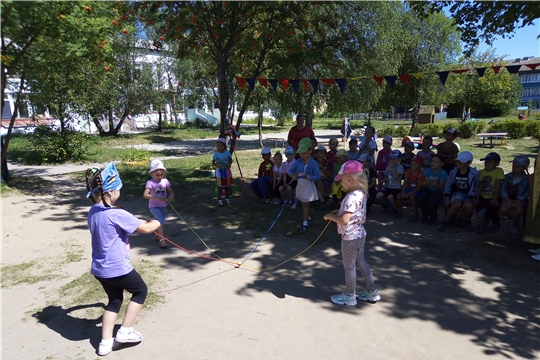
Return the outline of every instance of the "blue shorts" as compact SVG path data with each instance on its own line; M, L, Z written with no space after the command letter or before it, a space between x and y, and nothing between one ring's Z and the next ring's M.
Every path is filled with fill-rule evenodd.
M405 194L411 193L413 191L417 189L415 188L408 188L406 189L405 190ZM420 193L420 191L418 191L412 195L416 198L418 198L418 197Z
M468 195L464 193L459 192L455 192L451 197L451 204L453 204L457 201L461 201L462 202L462 206L468 199ZM475 204L475 202L473 199L473 204Z
M150 208L150 212L154 215L155 219L159 221L161 225L165 225L166 223L165 219L166 211L166 207L152 207L154 208Z

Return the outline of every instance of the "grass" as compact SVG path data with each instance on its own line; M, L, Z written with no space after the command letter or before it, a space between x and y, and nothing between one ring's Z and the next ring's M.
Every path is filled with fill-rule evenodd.
M53 182L49 181L37 176L25 176L11 175L11 181L7 184L3 182L0 185L0 190L2 197L20 195L43 195L50 194L52 190L53 186Z
M1 283L3 288L24 284L34 284L39 282L52 280L60 277L60 275L54 272L55 268L54 266L50 266L52 259L44 258L39 260L35 260L18 264L8 265L3 265L1 269L2 273Z

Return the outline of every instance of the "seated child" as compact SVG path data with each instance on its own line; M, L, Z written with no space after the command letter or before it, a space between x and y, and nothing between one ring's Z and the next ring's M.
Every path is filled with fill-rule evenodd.
M332 185L332 193L333 197L334 209L339 209L339 205L341 201L347 192L341 185L341 181L334 181ZM347 160L347 152L343 149L337 150L336 159L336 163L333 169L333 177L338 173L342 166Z
M281 205L281 194L278 188L282 187L284 178L282 171L282 156L279 150L274 154L274 165L272 169L273 173L273 180L270 189L270 193L273 198L271 202L274 205Z
M378 191L381 192L383 188L383 185L385 176L385 172L388 166L390 158L390 154L392 150L391 147L393 139L391 135L386 135L383 139L383 149L379 151L376 162L375 169L377 171L378 181ZM401 183L400 186L401 188Z
M384 175L384 190L376 194L376 198L381 199L386 198L392 206L392 210L390 210L398 219L401 214L397 215L398 214L397 209L396 199L398 195L401 191L402 185L402 180L404 173L403 167L400 163L402 154L399 150L392 150L389 155L389 164L386 169Z
M530 162L529 158L523 155L517 155L512 162L512 172L505 175L501 190L501 196L502 200L500 208L501 214L510 219L509 223L513 234L519 234L520 231L518 221L524 210L525 202L528 196L528 182L529 176L527 172Z
M438 216L438 207L443 199L443 191L448 174L442 169L443 161L441 155L434 154L431 159L431 167L424 171L424 179L421 191L417 199L422 211L422 215L421 219L422 223L427 223L428 225L432 225L436 223Z
M326 159L327 151L324 146L318 146L315 153L316 155L316 160L318 164L320 173L320 179L315 182L317 189L319 202L317 210L324 210L326 205L326 197L330 193L333 181L332 170L333 172L333 167L330 166L330 162Z
M444 160L443 169L449 174L451 170L455 169L455 160L458 155L459 150L454 141L458 135L457 131L454 129L450 129L443 132L444 138L445 136L445 141L437 145L437 154L441 155Z
M412 160L415 156L414 151L413 153L414 148L414 144L412 141L408 141L404 146L404 151L402 155L401 163L403 166L405 171L409 170L411 163Z
M477 226L477 234L484 234L487 226L491 220L492 224L487 230L490 233L496 232L500 227L500 219L498 211L500 193L502 181L504 180L504 172L499 166L501 158L496 152L491 152L484 158L479 160L485 161L485 168L479 171L478 191L476 212ZM485 220L487 215L487 225Z
M409 199L412 205L414 214L408 220L409 223L416 223L419 219L419 213L417 199L424 178L422 166L423 166L423 157L417 156L412 159L410 169L405 171L403 186L400 194L398 194L397 201L397 209L398 213L402 214L402 201L405 199Z
M378 150L377 147L375 129L373 126L367 126L365 129L365 138L360 145L359 148L360 153L362 154L366 153L370 159L372 168L373 167L374 169L376 164L375 159L375 152ZM381 169L384 171L385 168ZM391 141L391 136L390 139Z
M258 197L260 202L270 203L269 185L273 183L273 173L272 169L275 164L270 160L271 156L271 151L269 147L264 147L261 151L261 155L263 159L259 167L258 172L258 177L251 182L251 187L253 191Z
M279 191L282 199L285 199L284 202L291 206L294 201L292 195L293 190L296 186L296 181L293 181L291 177L288 174L288 172L291 168L296 160L294 157L295 154L293 146L288 146L285 150L286 161L282 163L281 171L283 179L283 185L279 187Z
M366 210L368 215L372 205L374 204L376 197L377 192L376 188L377 184L377 174L373 167L371 167L371 162L370 157L367 153L363 153L358 160L358 161L362 162L363 167L368 173L368 197Z
M433 144L433 140L431 136L424 136L421 145L421 150L417 152L417 156L421 156L424 160L423 166L424 170L431 168L431 159L434 154L436 153L431 150Z
M471 219L475 208L478 186L478 171L474 168L470 168L473 158L473 154L468 151L461 151L455 160L456 166L450 173L446 182L444 189L445 206L447 210L446 214L442 222L438 225L437 230L443 232L446 228L448 223L457 213L462 206L464 210L465 225L464 226L467 231L473 231L474 229L471 223Z
M329 149L326 155L326 158L329 163L329 165L332 169L336 162L335 156L337 153L337 148L339 145L339 140L335 138L331 138L329 141Z
M347 156L348 160L358 160L359 156L360 158L361 153L358 148L358 145L357 140L353 139L351 139L348 144L349 144L349 149L347 152Z

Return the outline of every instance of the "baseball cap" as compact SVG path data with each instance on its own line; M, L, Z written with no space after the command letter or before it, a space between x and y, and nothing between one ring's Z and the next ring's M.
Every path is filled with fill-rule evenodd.
M339 149L336 154L335 157L343 157L347 156L347 153L345 149Z
M327 149L323 146L321 145L319 146L314 150L319 151L325 151L326 153Z
M218 142L220 142L224 144L226 144L226 140L223 138L219 138L215 141Z
M443 130L443 135L444 133L448 133L454 136L455 137L459 136L458 135L458 133L456 129L452 128L444 131Z
M454 160L464 163L468 162L473 160L473 155L471 152L467 151L463 151L459 153L457 158Z
M311 139L308 137L301 139L299 143L297 153L305 153L312 145Z
M266 147L263 147L261 151L261 155L264 155L271 154L271 152L270 148Z
M419 163L417 164L423 165L424 161L424 158L420 156L416 156L410 161L414 162Z
M153 171L160 170L167 171L163 164L164 163L160 160L153 160L150 165L150 168L149 173L152 173Z
M294 154L294 150L292 146L287 146L285 149L284 153L287 155Z
M393 140L392 136L388 135L386 135L385 137L384 135L383 141L386 142L390 142L388 143L392 144Z
M528 167L530 163L530 159L526 156L522 155L517 155L511 162L519 166L524 166Z
M350 161L345 162L340 169L337 175L335 176L334 181L340 181L342 178L344 174L356 173L361 172L363 171L363 167L361 163L358 161L354 160L350 160Z
M413 148L415 147L415 146L414 142L410 141L407 141L405 144L405 146L409 146Z
M484 157L486 158L481 158L480 161L491 161L500 162L501 160L501 158L499 154L495 152L490 152Z
M390 153L390 158L393 159L401 158L402 156L402 155L401 151L397 150L392 150Z
M367 153L362 153L358 159L358 161L362 161L361 162L368 160L371 160Z

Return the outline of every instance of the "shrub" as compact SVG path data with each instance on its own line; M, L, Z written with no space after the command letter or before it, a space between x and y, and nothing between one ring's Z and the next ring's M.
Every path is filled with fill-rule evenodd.
M88 148L88 136L84 133L68 130L61 132L55 131L45 125L39 125L30 137L31 148L35 152L37 157L35 161L40 164L47 163L63 163L67 161L80 161L86 159Z
M531 120L526 123L526 135L534 138L540 141L540 121L536 120Z
M394 136L395 128L396 127L391 126L389 127L381 128L381 129L377 131L377 136L381 138L387 135L389 135Z
M482 121L478 121L477 123L476 121L476 133L480 133L484 131L487 125L488 124Z
M407 126L401 125L396 128L394 128L393 135L394 136L399 137L403 137L409 134L410 128Z
M470 138L475 135L477 131L477 127L476 122L471 122L467 121L469 122L464 122L458 125L457 129L459 137L462 138L466 139Z

